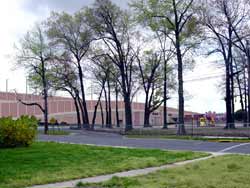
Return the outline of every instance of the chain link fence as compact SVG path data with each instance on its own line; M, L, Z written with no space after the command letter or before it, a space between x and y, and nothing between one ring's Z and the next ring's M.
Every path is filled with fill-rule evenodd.
M188 136L195 136L193 137L201 136L222 137L245 137L250 138L250 123L244 123L238 122L233 124L229 124L226 126L226 124L224 123L213 125L207 125L203 126L195 124L191 122L184 124L187 137ZM134 126L132 130L125 133L125 134L136 135L160 136L169 135L169 136L173 135L177 135L178 129L179 124L173 124L168 126L168 129L163 129L162 127L158 126L154 126L145 128L142 126ZM234 129L225 127L230 127L234 126L236 127Z

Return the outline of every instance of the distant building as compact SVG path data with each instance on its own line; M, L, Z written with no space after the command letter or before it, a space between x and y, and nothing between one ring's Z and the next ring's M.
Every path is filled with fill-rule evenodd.
M37 106L26 106L17 101L19 99L26 102L37 102L43 106L43 101L42 96L35 95L29 94L19 94L7 92L0 92L0 116L2 117L11 116L15 118L24 115L33 115L42 120L43 118L43 114ZM77 122L75 109L74 102L71 98L53 96L55 97L49 97L48 107L49 105L49 118L55 117L59 122L75 123ZM144 103L138 103L132 102L133 122L134 125L143 125L144 117ZM163 107L161 107L151 114L150 122L152 125L156 125L161 126L163 123ZM120 101L118 105L119 109L119 120L121 124L125 124L124 102ZM168 114L168 118L169 122L173 122L177 119L178 113L177 109L171 108L167 109ZM88 110L90 122L91 122L96 102L95 100L90 100L92 101L87 101ZM112 108L112 120L113 124L116 124L115 106L115 102L113 101L111 102ZM189 112L185 112L185 116L187 120L191 120L193 116L197 115L199 113ZM101 124L101 115L100 108L98 108L97 113L96 120L96 124ZM104 120L105 118L105 103L103 100L102 104L104 112Z

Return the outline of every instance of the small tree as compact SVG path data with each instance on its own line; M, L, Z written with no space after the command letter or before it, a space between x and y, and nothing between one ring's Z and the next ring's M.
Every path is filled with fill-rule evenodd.
M42 105L37 102L28 103L20 99L19 100L22 104L30 106L37 106L43 112L44 116L44 133L47 134L48 130L48 78L48 74L47 70L50 65L50 61L54 58L54 51L47 38L44 30L42 25L37 25L34 29L28 32L23 38L20 43L20 48L16 49L18 50L16 57L17 61L17 66L24 67L26 71L28 71L29 76L34 83L38 84L37 90L38 88L43 97L44 104Z
M100 101L103 91L104 93L105 100L106 116L106 127L107 127L111 128L112 124L112 120L111 93L112 88L111 87L111 83L113 75L113 71L114 67L113 64L108 56L97 56L99 55L92 57L92 60L94 64L94 66L92 66L92 72L95 82L96 83L100 86L100 90L101 90L99 95L95 110L95 113L98 105L101 101ZM94 115L95 118L95 114Z
M161 106L165 99L164 95L164 71L161 71L163 67L164 69L165 63L163 59L162 53L159 53L151 51L145 51L138 60L139 68L140 72L139 77L141 81L141 84L145 94L145 98L144 119L144 125L145 127L150 126L150 121L149 123L151 113L158 109ZM168 67L168 71L170 74L170 68L172 67Z

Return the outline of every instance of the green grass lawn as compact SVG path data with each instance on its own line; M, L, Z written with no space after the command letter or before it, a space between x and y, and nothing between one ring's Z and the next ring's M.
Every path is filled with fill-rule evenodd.
M20 188L37 184L42 184L87 177L115 172L160 165L174 162L184 160L207 156L207 154L190 152L177 152L147 149L130 149L118 148L102 147L78 145L52 143L38 142L27 148L5 149L0 149L0 188Z
M220 142L250 142L250 138L218 138L210 138L194 136L184 136L166 135L126 135L126 137L131 138L138 138L155 139L173 139L190 140L198 140L203 141Z
M109 181L101 184L87 185L81 187L96 188L250 188L250 156L236 155L228 155L226 156L218 157L188 165L171 169L159 171L148 175L135 177L131 178L119 178L115 177Z

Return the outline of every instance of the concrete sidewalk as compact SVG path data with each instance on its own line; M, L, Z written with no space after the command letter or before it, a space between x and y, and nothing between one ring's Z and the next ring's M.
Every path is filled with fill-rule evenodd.
M225 155L225 153L211 153L211 155L207 157L191 160L173 163L174 164L169 164L158 167L153 167L142 169L132 170L123 172L113 173L115 174L104 175L93 177L86 178L69 181L62 182L49 184L43 185L37 185L29 187L30 188L64 188L75 187L77 183L81 182L84 183L98 183L109 180L113 177L131 177L140 175L144 175L160 170L172 168L188 164L204 160L211 159L209 158Z

